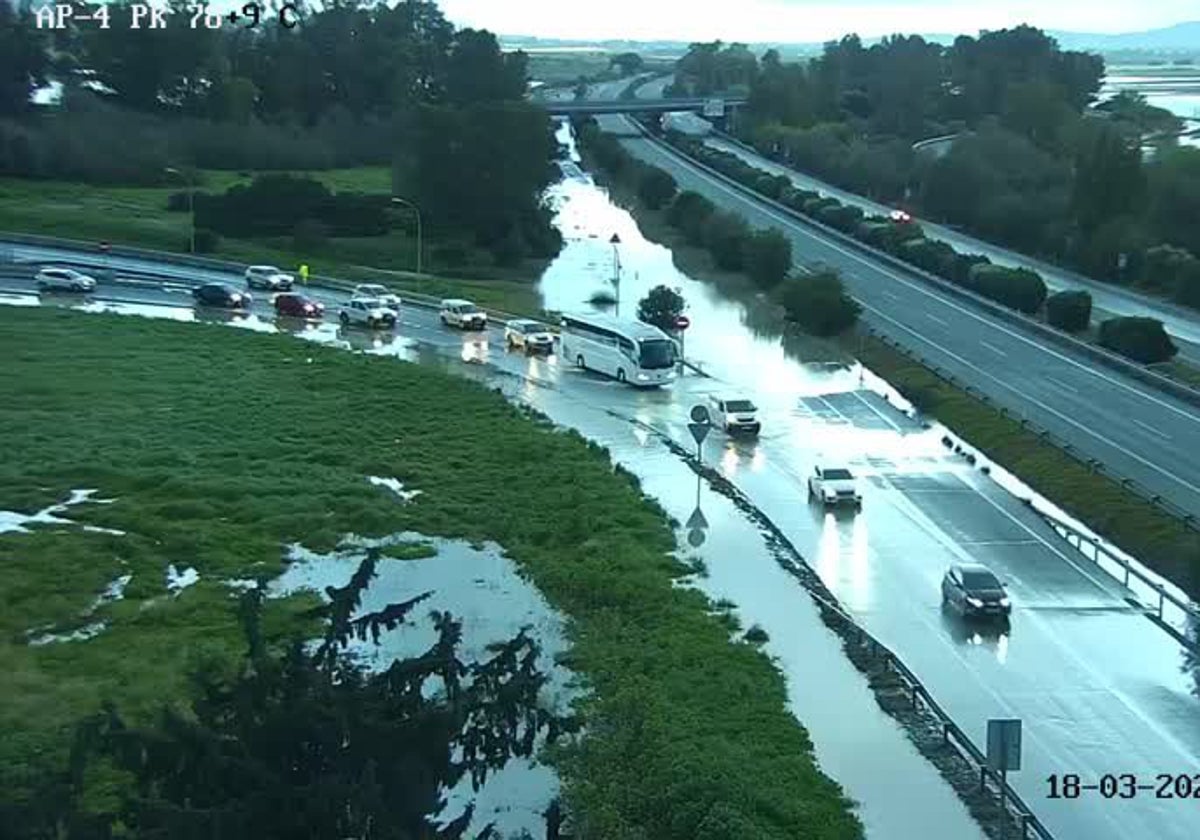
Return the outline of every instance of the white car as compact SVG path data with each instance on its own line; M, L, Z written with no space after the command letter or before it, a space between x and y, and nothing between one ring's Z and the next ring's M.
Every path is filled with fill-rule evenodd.
M848 468L837 466L817 466L808 480L809 499L816 499L826 506L841 504L853 504L857 509L862 507L862 498L857 481Z
M443 325L456 327L463 329L483 330L487 328L488 315L470 301L463 299L446 299L441 301L439 315Z
M355 297L370 298L378 300L386 307L396 310L401 306L401 298L396 294L388 290L385 286L378 284L359 284L354 287L352 295Z
M252 265L247 268L244 276L248 288L259 288L276 291L290 291L294 284L294 277L284 272L277 267L268 265Z
M541 352L553 352L554 336L546 325L534 320L524 319L515 319L507 322L505 328L505 343L509 349L522 348L528 353Z
M748 399L737 398L729 399L714 395L709 398L709 414L711 423L730 434L745 433L757 435L762 428L757 415L757 407Z
M35 281L39 291L59 291L89 293L96 289L96 279L67 268L44 268L35 274Z
M397 312L384 306L381 301L371 298L353 298L342 305L339 311L339 320L343 326L349 326L353 324L364 325L372 329L382 328L391 329L395 327L397 322Z

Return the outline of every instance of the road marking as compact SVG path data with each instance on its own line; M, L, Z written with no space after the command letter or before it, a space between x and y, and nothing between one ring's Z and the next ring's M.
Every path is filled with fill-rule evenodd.
M1004 351L985 341L980 340L980 345L986 348L1003 357L1008 355Z
M892 292L885 290L881 290L881 293L894 301L898 301L900 300L899 296Z
M1043 378L1060 388L1077 394L1079 393L1078 389L1053 377L1047 375Z
M1172 437L1145 423L1132 417L1133 422L1164 440L1170 441Z
M1200 414L1193 413L1170 404L1150 393L1077 360L1001 324L968 307L947 299L918 280L910 280L870 258L843 247L816 230L806 227L795 219L783 216L758 199L752 199L701 169L689 159L672 149L668 151L660 148L650 141L645 141L648 147L657 151L661 156L675 161L726 194L730 195L756 211L812 238L834 251L898 282L918 293L934 299L943 305L955 310L1039 351L1049 354L1089 374L1156 404L1188 420L1200 424Z
M927 312L925 312L926 317L944 326L948 323L944 320Z
M1027 401L1038 406L1086 435L1091 436L1140 463L1153 471L1171 479L1194 493L1200 493L1200 487L1150 461L1094 430L999 378L948 349L941 347L942 352L976 373L982 378L989 379ZM864 309L920 340L926 340L916 331L883 313L878 309L863 302Z

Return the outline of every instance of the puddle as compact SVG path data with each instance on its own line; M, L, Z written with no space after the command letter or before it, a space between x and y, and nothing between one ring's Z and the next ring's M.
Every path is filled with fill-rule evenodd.
M267 587L270 595L277 597L303 590L313 590L325 598L325 587L344 587L369 549L411 545L433 545L436 556L400 560L383 555L378 562L377 575L363 596L360 614L427 592L432 593L410 616L409 624L381 633L378 643L352 642L349 651L366 667L379 672L397 659L425 653L440 637L428 617L432 611L447 611L463 625L459 657L468 662L490 658L489 645L511 639L525 628L540 645L537 667L548 678L539 703L563 715L581 692L572 673L555 663L568 650L563 621L532 584L521 577L515 564L493 543L476 548L464 542L406 533L380 539L348 537L341 550L322 555L295 544L288 548L289 567ZM455 819L472 800L477 805L468 833L477 832L490 822L505 836L515 836L524 830L541 837L545 832L543 813L560 789L554 770L533 760L515 760L489 777L479 791L472 791L469 777L445 793L448 801L438 819Z
M420 490L405 490L402 482L395 478L391 478L374 476L368 476L367 480L370 484L386 488L396 495L402 503L409 503L423 492Z
M98 504L109 504L116 500L92 498L98 490L92 489L71 490L70 495L65 501L53 504L32 514L0 510L0 533L30 533L29 525L54 525L73 526L79 523L55 515L67 512L69 508L83 503ZM95 533L103 533L117 535L125 535L123 531L95 526L83 525L82 530Z

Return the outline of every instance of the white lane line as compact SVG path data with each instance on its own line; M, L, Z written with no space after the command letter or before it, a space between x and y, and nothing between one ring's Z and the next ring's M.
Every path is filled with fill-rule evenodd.
M943 297L932 289L923 286L922 281L911 281L867 257L846 249L812 229L806 228L793 219L781 215L758 200L749 198L698 167L688 159L673 150L669 154L647 142L647 147L695 174L713 186L758 212L783 224L788 228L800 231L833 250L930 298L1037 350L1048 354L1082 371L1158 405L1188 420L1200 424L1200 415L1172 405L1150 393L1092 367L988 318L970 308Z
M881 290L881 293L885 296L894 301L898 301L900 300L899 296L892 292L885 290Z
M985 341L980 340L980 345L988 349L1001 356L1007 356L1007 353L991 344Z
M926 317L944 326L948 325L946 321L930 313L926 312Z
M1171 437L1157 429L1133 417L1133 422L1155 435L1166 441L1170 441Z
M1053 377L1046 375L1044 378L1059 388L1078 394L1079 393L1078 389Z
M1200 487L1152 462L1135 452L1124 447L1084 424L1050 406L942 346L941 351L984 379L989 379L1027 401L1038 406L1079 431L1098 440L1131 458L1149 469L1174 481L1193 492L1200 493ZM918 332L890 317L878 309L863 302L864 309L920 340L926 341Z

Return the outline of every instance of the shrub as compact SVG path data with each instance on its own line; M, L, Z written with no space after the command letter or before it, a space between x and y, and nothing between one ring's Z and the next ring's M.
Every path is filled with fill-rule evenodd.
M220 238L218 234L208 229L200 228L195 231L195 253L214 253L218 250L220 242Z
M673 177L665 171L656 167L648 167L641 175L638 186L638 196L649 209L658 210L668 203L676 195L677 185Z
M1071 332L1078 332L1086 329L1090 322L1092 299L1090 293L1083 291L1062 291L1050 296L1046 302L1046 313L1048 322L1053 326Z
M854 230L862 219L864 214L862 210L856 206L842 205L829 205L819 210L816 215L819 220L842 231L849 232Z
M990 261L986 256L978 254L961 254L957 253L946 267L945 276L957 284L965 285L969 284L970 273L975 266L984 265L990 265Z
M740 216L722 211L716 211L709 216L704 226L704 242L719 268L728 271L741 270L744 265L745 241L749 234L749 226Z
M705 197L693 191L683 191L678 194L667 209L666 216L668 223L682 232L686 240L694 246L703 243L705 223L715 210L715 205Z
M294 234L297 225L304 220L317 220L327 225L329 235L356 236L382 235L388 231L389 195L332 194L324 184L310 178L274 174L257 177L250 185L235 185L220 195L196 194L195 201L197 224L228 236L244 237L259 236L277 236Z
M909 240L901 244L897 250L897 256L912 264L929 272L948 277L953 273L953 266L958 255L956 251L945 242L920 238Z
M190 211L189 195L187 191L172 192L167 198L166 209L169 212L186 212Z
M1045 284L1038 273L1023 268L1013 269L1000 266L979 264L971 267L969 271L966 285L978 293L1009 307L1028 314L1036 313L1045 301L1047 292Z
M687 306L681 294L669 287L662 284L651 289L649 293L638 303L637 312L637 319L669 332L675 330L675 324Z
M327 244L329 232L327 225L316 219L305 219L296 224L293 234L293 244L296 250L302 252L315 252Z
M847 295L839 275L833 271L824 271L790 280L781 286L781 299L787 319L794 322L807 332L819 336L833 336L845 331L854 325L861 310L860 305Z
M746 271L755 284L764 289L772 289L787 276L792 266L792 242L779 230L773 228L765 231L755 231L744 240L744 263Z
M1099 343L1103 346L1136 361L1147 364L1167 361L1179 351L1166 332L1161 321L1146 317L1119 317L1106 320L1101 323L1099 331Z

